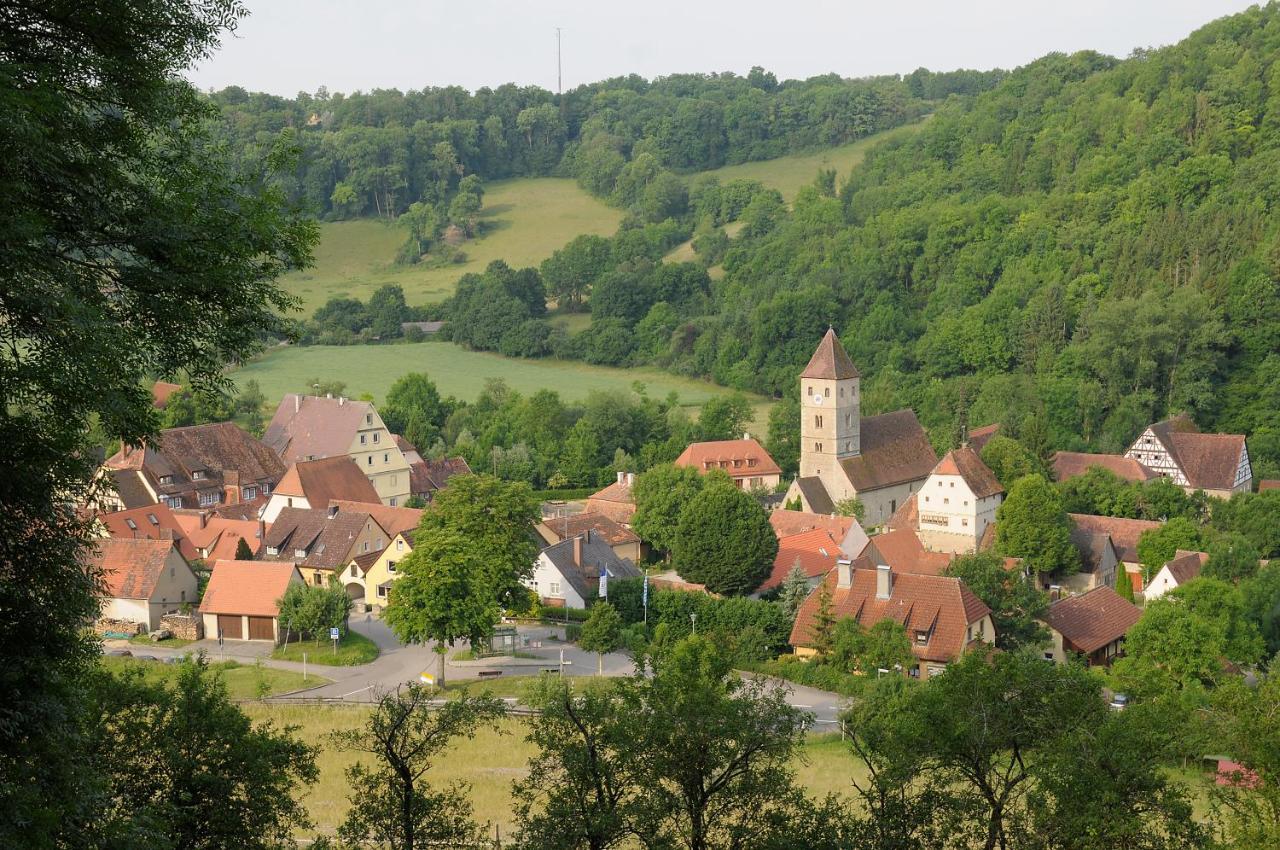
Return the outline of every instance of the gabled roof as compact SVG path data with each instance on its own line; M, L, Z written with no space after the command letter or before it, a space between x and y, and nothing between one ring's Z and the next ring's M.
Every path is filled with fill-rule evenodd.
M362 575L367 573L371 567L375 564L386 550L386 548L357 555L352 559L351 563L354 563L360 571Z
M260 493L256 498L251 500L229 505L224 504L213 507L210 514L230 520L249 520L256 521L269 499L268 495Z
M955 556L949 553L929 551L925 549L914 529L903 528L890 531L871 537L864 553L872 562L872 566L887 565L896 573L909 573L925 575L942 575Z
M628 524L636 510L631 491L632 478L625 474L619 473L619 479L589 496L586 501L586 510L590 512L602 514L620 524Z
M94 541L87 555L88 563L100 569L104 580L106 597L111 598L147 600L155 593L158 582L163 573L169 553L174 549L174 541L168 540L102 538Z
M611 578L633 578L643 575L630 559L619 557L608 543L587 532L580 538L571 538L544 548L539 554L547 559L584 600L597 595L600 569L603 565ZM581 540L581 559L578 563L574 561L574 539Z
M968 442L970 447L975 451L980 453L986 444L992 438L1000 432L1001 427L1000 423L996 423L976 428L968 429Z
M812 513L782 509L770 513L769 520L777 537L781 538L799 534L816 529L824 529L841 541L856 522L856 518L837 515Z
M202 613L276 617L279 612L278 604L293 577L302 578L293 564L262 561L223 560L215 562L199 609Z
M916 631L930 632L927 644L921 645L912 640L912 652L923 660L948 662L957 658L966 648L968 627L989 614L991 610L957 578L912 574L893 574L892 589L889 599L877 599L877 571L865 557L854 561L851 586L843 589L837 586L838 569L830 571L822 581L832 597L832 610L837 620L853 616L867 628L886 618L904 624L910 637ZM792 646L811 646L812 626L818 608L822 585L812 591L800 608L789 639Z
M202 526L201 515L197 512L182 512L174 516L193 546L200 550L208 550L206 561L235 559L239 546L239 541L243 539L252 554L256 556L264 544L259 534L261 525L255 520L230 519L217 515L206 515Z
M820 478L815 476L797 478L796 484L802 495L804 501L815 514L835 514L835 506L825 486Z
M378 501L371 502L334 499L328 502L328 507L337 507L340 512L355 511L371 515L383 530L393 537L400 532L416 528L424 512L420 509L387 506Z
M976 498L984 498L1002 493L1004 489L991 470L980 458L977 452L968 447L962 447L948 452L934 468L931 474L944 475L957 475L963 479Z
M410 487L413 494L428 498L435 492L444 488L449 480L456 475L470 475L472 471L464 458L460 457L422 460L415 452L416 460L407 459L410 463Z
M641 540L636 534L603 514L591 512L584 512L578 514L554 518L545 519L540 523L553 536L551 542L557 542L584 534L589 530L593 538L597 537L611 546L637 543Z
M263 560L288 562L319 569L338 569L350 562L356 541L369 521L373 521L370 514L356 511L335 511L332 516L327 509L306 509L285 507L279 514L269 529L265 543L268 550L275 548L278 554L271 555L269 551L262 556ZM298 555L299 550L306 554Z
M1201 489L1231 490L1235 484L1235 478L1245 447L1245 436L1236 434L1201 434L1191 419L1183 414L1151 425L1150 429L1182 471L1190 487Z
M1134 459L1119 455L1098 454L1059 451L1055 454L1052 465L1055 480L1061 482L1084 474L1089 468L1100 467L1109 471L1125 480L1133 482L1143 482L1158 477L1158 474Z
M715 468L725 471L732 477L743 477L781 474L780 468L768 453L755 439L746 438L738 440L712 441L691 443L674 462L675 466L692 467L703 473Z
M180 384L173 383L157 380L152 386L153 406L156 408L161 409L165 408L170 397L183 388Z
M1063 598L1051 606L1045 619L1050 628L1060 633L1078 652L1091 653L1124 636L1141 616L1141 610L1107 586L1100 586L1082 595Z
M906 409L860 419L860 455L842 459L841 464L855 490L861 492L926 478L937 464L938 460L931 443L912 410Z
M1140 561L1137 551L1138 542L1144 532L1161 527L1161 522L1080 514L1067 514L1078 530L1094 533L1105 533L1109 536L1121 561L1129 563L1136 563Z
M1106 558L1107 550L1111 549L1118 562L1120 560L1109 535L1105 532L1092 530L1078 525L1071 528L1070 539L1080 555L1082 572L1098 574Z
M126 445L104 463L111 470L133 470L145 475L152 488L162 496L185 496L195 508L195 493L217 491L220 497L224 487L239 488L260 483L274 484L285 471L284 465L272 450L232 422L222 422L163 430L158 440L137 447Z
M1174 558L1166 563L1163 568L1168 569L1171 575L1179 586L1199 576L1209 557L1207 553L1184 550L1177 550Z
M147 489L142 479L140 470L132 469L106 469L105 473L108 477L120 501L126 509L131 509L155 504L155 500Z
M838 559L844 557L839 544L840 539L824 528L819 528L797 534L781 537L778 542L778 550L771 573L758 588L758 593L782 584L794 566L799 565L806 577L811 579L823 576L836 566Z
M860 374L845 350L833 328L829 328L823 337L805 369L801 374L801 378L837 380L860 377Z
M324 507L336 500L382 503L372 483L348 455L344 455L294 462L280 481L274 492L280 495L305 497L311 506Z
M175 541L182 557L189 562L199 557L194 543L186 535L183 527L168 507L162 504L154 504L123 511L100 513L98 519L106 529L110 537L122 539L127 538Z
M366 416L373 411L371 403L341 398L306 396L290 393L283 397L262 439L287 462L303 460L309 457L321 458L347 454L360 428L366 424Z

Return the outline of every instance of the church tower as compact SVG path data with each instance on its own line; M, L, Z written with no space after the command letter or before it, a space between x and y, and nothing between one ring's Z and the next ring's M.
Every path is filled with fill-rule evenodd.
M799 474L801 478L816 477L822 481L833 502L856 495L839 462L860 454L860 374L840 342L834 330L829 328L800 377L801 407L801 442Z

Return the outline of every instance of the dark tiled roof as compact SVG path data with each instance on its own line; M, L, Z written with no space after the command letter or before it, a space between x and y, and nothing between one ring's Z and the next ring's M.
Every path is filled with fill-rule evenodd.
M819 344L807 366L801 374L801 378L826 379L843 379L860 377L860 374L845 350L834 330L830 327Z
M438 490L444 489L451 478L457 475L471 475L472 471L464 458L460 457L450 458L428 459L414 465L411 469L411 477L422 489L420 495L428 495Z
M262 556L262 560L288 562L319 569L337 569L349 563L354 556L353 547L368 522L374 522L370 514L353 511L335 511L333 515L326 509L306 509L285 507L269 528L265 543L268 551ZM277 554L270 554L270 549L275 549ZM306 554L298 555L299 550Z
M169 553L173 550L174 543L170 540L101 538L95 541L88 555L89 564L101 569L107 597L126 599L150 599L164 570Z
M379 503L380 499L372 483L348 455L343 455L297 462L292 465L276 487L276 492L283 495L306 497L308 504L318 507L325 506L336 500Z
M1134 459L1118 455L1081 453L1081 452L1059 452L1055 454L1053 462L1054 479L1061 482L1083 474L1090 468L1096 467L1104 468L1121 478L1133 482L1143 482L1158 477L1156 473Z
M887 529L892 530L909 529L916 530L919 526L918 493L913 493L904 500L890 518L883 526ZM989 524L987 528L991 528L995 524Z
M861 492L926 478L939 461L931 443L912 410L905 409L862 419L860 426L860 455L840 461L856 491Z
M1141 616L1141 610L1126 600L1109 587L1101 586L1079 596L1066 597L1053 604L1046 615L1046 622L1077 650L1086 654L1091 653L1124 636Z
M379 502L362 502L346 500L330 500L329 507L338 507L339 511L356 511L372 515L382 529L392 536L404 531L416 528L424 510L411 508L387 506Z
M1268 480L1262 480L1259 482L1258 489L1259 492L1270 490L1280 489L1280 480L1272 479Z
M1003 488L993 473L972 448L964 447L948 452L932 471L936 475L959 475L977 498L984 498L1003 493Z
M975 451L980 453L986 444L990 439L998 434L1001 428L1000 423L996 423L977 428L973 428L968 431L968 442L970 447Z
M634 543L638 543L640 539L636 534L603 514L585 512L564 517L547 519L542 523L554 537L554 542L575 537L590 530L593 537L597 537L611 546Z
M677 466L692 467L703 473L713 469L720 469L733 477L743 477L781 474L780 468L768 453L755 439L749 439L700 442L690 444L673 463Z
M131 509L154 504L155 501L143 482L140 470L126 469L108 469L107 473L118 496L125 509Z
M888 599L877 599L877 571L867 558L860 558L854 562L851 587L837 588L838 570L832 570L822 582L832 595L832 610L837 620L853 616L867 629L883 619L891 619L904 625L912 642L913 653L922 660L947 662L956 659L966 648L968 627L991 612L959 579L932 575L893 574L892 593ZM821 590L820 586L812 591L800 608L790 638L792 646L811 646L812 629ZM916 644L912 632L930 632L926 645Z
M1097 574L1101 568L1106 556L1107 548L1113 548L1110 536L1106 532L1096 531L1077 525L1071 529L1070 537L1080 556L1082 572Z
M835 507L821 479L815 476L797 479L797 485L802 495L804 501L815 514L835 514Z
M1120 560L1129 563L1136 563L1140 560L1137 553L1137 545L1142 534L1149 530L1159 528L1162 524L1155 521L1077 514L1068 514L1075 528L1087 532L1108 534Z
M1183 550L1176 550L1175 557L1163 566L1168 569L1179 586L1199 576L1204 565L1208 559L1207 553Z
M544 548L541 552L561 573L565 579L584 600L595 596L598 589L600 567L603 565L611 578L625 578L638 577L642 574L629 559L619 557L607 543L588 532L581 538L571 538ZM580 564L574 562L574 539L582 539Z
M355 556L352 560L362 574L366 574L382 555L386 548L379 550L360 554Z
M1152 425L1151 430L1183 473L1190 487L1202 489L1229 490L1234 487L1236 474L1245 448L1245 437L1241 435L1200 433L1191 419L1183 414Z

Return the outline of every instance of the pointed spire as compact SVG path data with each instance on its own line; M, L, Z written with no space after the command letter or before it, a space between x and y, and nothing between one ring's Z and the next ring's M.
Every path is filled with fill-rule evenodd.
M829 327L807 366L801 374L801 378L836 379L860 378L860 374L842 345L833 328Z

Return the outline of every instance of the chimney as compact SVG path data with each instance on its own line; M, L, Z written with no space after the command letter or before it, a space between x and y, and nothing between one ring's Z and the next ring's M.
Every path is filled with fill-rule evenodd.
M876 595L877 599L886 600L891 597L893 588L893 580L891 568L887 565L877 565L877 574Z
M582 545L583 539L581 536L573 537L573 562L576 567L582 567Z
M300 403L301 395L296 393L294 397L295 405L295 414L300 413Z
M339 405L341 406L345 404L346 398L340 395L338 398Z
M751 436L749 432L743 432L742 439L745 440L750 440Z
M622 471L617 471L617 484L621 485L625 484L626 473Z
M853 569L851 560L842 558L837 560L837 589L846 589L852 586Z
M635 473L631 472L626 473L627 479L626 483L628 487L634 486L635 480Z
M199 512L200 528L204 530L207 526L207 522L209 517L209 512L205 511Z

